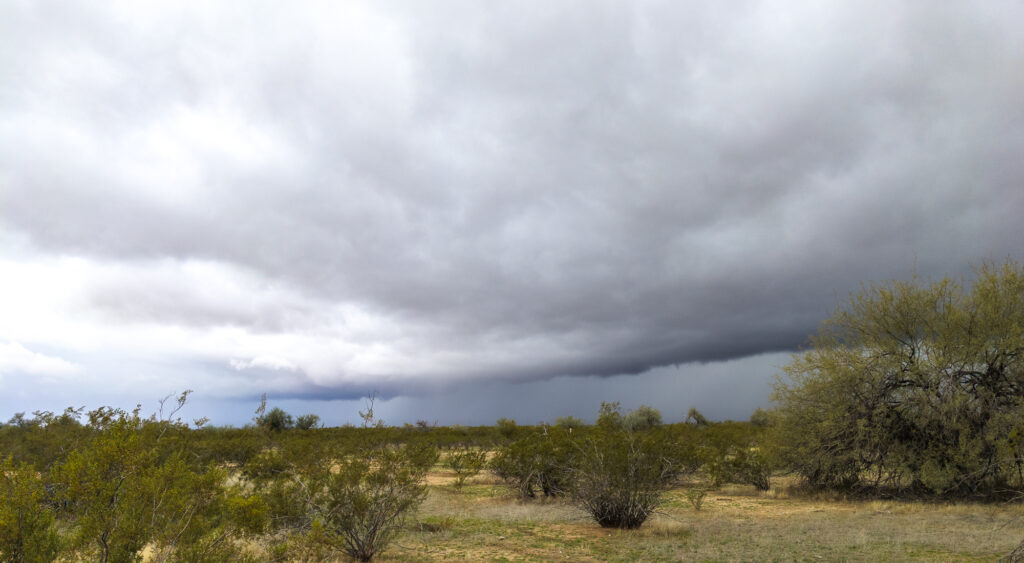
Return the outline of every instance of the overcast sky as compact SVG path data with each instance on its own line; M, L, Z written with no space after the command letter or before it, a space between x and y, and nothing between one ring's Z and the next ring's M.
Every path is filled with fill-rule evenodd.
M754 407L767 405L771 379L843 298L863 281L965 275L982 260L1024 259L1024 5L1019 2L444 2L68 2L0 0L0 415L77 405L153 406L165 394L194 389L193 409L221 424L247 423L261 393L293 413L316 412L332 424L355 419L361 396L379 391L378 412L389 422L490 423L502 415L531 423L569 414L592 419L602 399L655 406L676 421L693 405L715 418L746 418Z

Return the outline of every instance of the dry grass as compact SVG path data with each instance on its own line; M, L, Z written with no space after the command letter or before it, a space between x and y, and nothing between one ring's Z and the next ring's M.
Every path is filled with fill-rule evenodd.
M808 496L785 485L762 494L752 487L730 486L709 492L700 512L694 509L682 488L667 493L663 508L637 531L604 530L591 522L584 513L562 501L518 501L490 475L480 475L469 482L461 494L449 487L452 476L440 470L430 476L430 495L404 534L377 560L384 561L424 561L447 560L484 561L861 561L995 561L1013 549L1024 535L1024 508L1018 505L955 504L885 501L848 501Z
M684 487L668 492L661 509L638 530L610 530L597 527L584 512L561 500L519 500L492 475L485 472L469 480L460 493L451 486L455 474L437 467L429 476L429 496L403 532L375 561L389 562L428 561L866 561L996 561L1011 551L1024 537L1024 506L1016 504L942 503L891 501L850 501L827 495L808 495L779 478L777 487L762 493L752 487L732 485L708 491L701 510L694 510ZM264 547L249 545L260 552Z

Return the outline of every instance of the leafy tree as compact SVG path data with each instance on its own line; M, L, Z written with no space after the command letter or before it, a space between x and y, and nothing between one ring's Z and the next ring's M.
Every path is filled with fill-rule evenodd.
M623 417L620 411L620 402L602 402L600 406L598 416L595 425L599 428L607 430L623 428Z
M623 425L625 429L632 431L643 431L662 425L662 417L660 411L652 407L646 405L642 405L626 415L623 419Z
M301 430L310 430L319 427L320 423L320 417L315 414L306 414L298 417L295 423L295 427Z
M701 413L694 407L691 407L688 411L687 416L685 420L688 423L692 423L698 426L706 426L710 425L710 421Z
M806 352L795 356L785 372L789 379L777 381L773 397L779 405L777 421L780 439L787 447L788 463L814 485L845 488L884 487L934 494L975 495L1024 485L1024 358L1024 268L1012 261L1000 266L982 265L969 288L947 278L931 284L915 279L862 287L821 329Z
M294 418L289 413L278 407L276 407L267 412L262 422L262 426L267 430L274 432L278 432L295 427Z

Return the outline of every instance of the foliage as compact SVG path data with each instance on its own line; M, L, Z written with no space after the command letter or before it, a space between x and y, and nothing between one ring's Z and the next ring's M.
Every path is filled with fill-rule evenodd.
M26 417L23 412L15 414L6 426L0 427L0 451L9 456L17 463L26 462L39 469L48 468L58 459L74 448L90 431L79 422L83 408L68 408L61 415L46 411L34 411L31 417Z
M589 513L600 526L631 529L639 527L658 506L663 492L668 488L681 468L680 461L665 450L664 434L652 432L638 433L607 426L597 428L575 444L576 456L571 469L571 489L573 501Z
M778 404L778 430L790 464L813 485L836 488L886 488L930 494L975 495L1024 486L1024 421L1024 267L1009 261L1001 267L986 265L979 269L970 290L947 278L927 285L920 280L865 286L821 328L809 351L796 356L785 370L789 380L776 383L774 398Z
M22 563L20 562L52 561L60 549L60 540L54 528L54 511L44 502L46 495L45 484L37 471L26 463L16 465L10 458L4 459L0 458L0 561Z
M261 422L261 426L267 430L273 432L278 432L292 428L296 425L293 418L289 413L278 407L273 407L264 417Z
M129 413L119 409L101 408L87 414L92 436L53 468L53 477L67 518L72 527L71 547L83 551L98 561L138 561L142 547L152 541L162 559L173 555L179 560L212 561L237 560L237 550L230 540L238 531L225 507L234 494L225 487L226 474L222 471L197 465L186 449L189 428L179 420L141 419L138 408ZM185 404L187 392L181 395L171 416Z
M567 489L568 468L572 465L573 450L569 436L569 430L558 427L552 427L528 435L499 449L491 461L490 465L493 472L504 481L523 498L534 498L538 488L545 497L559 496Z
M772 448L765 430L747 423L725 422L703 427L698 454L712 486L717 487L726 482L749 484L762 491L770 489L770 478L776 464L771 452Z
M280 472L282 478L270 480L268 506L287 510L286 518L276 514L277 525L290 532L293 548L302 550L309 554L343 553L359 561L369 561L391 541L400 529L406 516L425 499L426 489L423 481L427 472L437 459L437 451L431 445L404 446L377 446L333 458L321 458L315 463L310 463L311 457L306 457L303 465L290 465Z
M692 423L698 426L706 426L710 425L710 421L701 413L694 407L691 407L688 411L685 421L688 423Z
M475 449L465 446L451 448L447 453L444 460L444 465L456 474L454 485L457 490L461 490L466 480L480 473L487 463L487 452L483 450Z
M512 439L516 433L517 429L517 425L515 420L507 418L499 418L496 422L496 427L500 435L507 440Z
M595 424L599 428L607 430L623 429L623 417L620 411L621 402L602 402L599 408L599 412Z
M662 414L656 409L646 405L641 406L624 416L622 420L623 427L627 430L632 431L642 431L657 427L662 425Z
M749 421L752 425L760 427L769 427L775 425L775 412L766 410L759 407L751 414Z
M586 425L585 421L576 417L569 415L566 416L555 418L554 425L566 429L579 429L585 427Z
M687 499L697 511L701 510L708 491L703 487L688 488L685 494Z
M311 430L322 426L320 422L320 417L315 414L304 414L297 417L295 424L295 428L302 430Z

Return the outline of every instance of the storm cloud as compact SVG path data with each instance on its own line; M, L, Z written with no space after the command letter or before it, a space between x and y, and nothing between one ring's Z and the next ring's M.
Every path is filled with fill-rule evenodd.
M425 396L439 388L570 380L581 386L667 366L731 361L799 348L842 298L864 280L965 274L982 260L1022 259L1024 195L1024 8L1014 1L942 6L917 2L770 3L588 2L327 2L296 5L187 2L164 6L130 2L105 6L12 1L0 5L0 236L0 307L0 387L25 400L46 395L35 372L58 371L70 390L104 401L103 387L149 396L188 387L213 398L249 400L263 391L294 400L356 399L375 389L392 398Z

